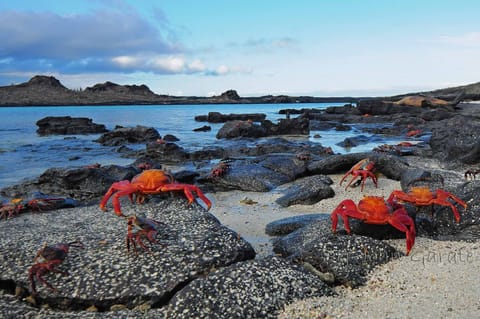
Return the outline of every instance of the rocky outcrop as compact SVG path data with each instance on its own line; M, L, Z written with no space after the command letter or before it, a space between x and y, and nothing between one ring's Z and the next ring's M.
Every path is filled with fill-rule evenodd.
M63 135L86 134L94 134L103 133L107 131L106 127L102 124L98 124L94 123L92 119L88 118L81 117L73 118L69 116L62 116L56 117L50 116L41 119L36 122L37 127L38 125L37 134L42 136L49 135Z
M429 144L435 157L452 167L464 164L474 164L480 162L480 121L469 118L468 119L462 116L457 116L452 118L433 123L431 126L432 134Z
M232 114L223 114L219 112L209 112L208 115L201 115L195 116L195 120L201 122L220 123L224 123L230 121L247 121L258 122L262 121L266 119L266 114L260 113L254 113Z
M215 217L196 204L188 205L186 198L176 197L141 206L129 204L122 207L125 214L143 214L158 221L156 243L150 243L144 239L149 251L138 248L138 257L132 252L128 253L126 248L127 222L113 213L100 211L96 205L80 209L68 209L39 214L30 213L0 223L1 233L8 233L11 240L0 242L0 281L18 287L25 298L29 293L28 269L32 266L35 255L45 242L50 245L80 240L85 248L72 248L62 264L57 268L69 272L67 276L48 275L45 279L55 287L57 291L52 291L40 283L37 284L36 306L40 308L47 306L50 310L85 310L93 305L98 311L110 311L116 309L131 309L143 307L143 309L167 307L173 295L179 293L199 278L214 271L223 272L227 275L229 271L221 270L230 265L254 258L255 253L252 247L233 231L221 225ZM231 276L245 282L255 282L245 274L236 274L232 269ZM208 303L208 296L198 294L197 299ZM244 305L245 312L254 301ZM322 288L311 290L321 292ZM246 291L238 293L246 295ZM288 266L283 266L287 272ZM291 266L294 273L295 267Z
M280 206L286 207L299 204L306 205L312 205L324 199L334 197L335 193L330 186L333 182L328 176L322 175L314 175L295 180L295 181L286 188L283 196L279 197L276 201Z
M96 140L95 141L105 146L116 146L128 144L141 143L145 143L155 141L161 137L157 130L152 127L147 127L138 125L134 127L117 127L112 131L105 133Z
M22 198L28 196L29 193L33 193L37 191L47 194L62 196L67 196L85 203L97 199L103 195L113 183L122 180L130 179L141 171L133 167L125 167L114 165L97 167L61 168L52 168L47 170L37 178L20 184L1 189L1 195L10 198Z
M305 118L295 118L293 119L281 119L277 125L268 120L262 121L260 125L250 121L230 121L225 123L216 134L217 139L225 138L248 137L254 137L254 138L278 135L309 135L309 120Z

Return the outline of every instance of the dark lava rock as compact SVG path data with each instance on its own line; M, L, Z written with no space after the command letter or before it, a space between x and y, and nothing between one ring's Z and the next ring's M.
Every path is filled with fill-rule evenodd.
M357 136L346 138L341 142L337 143L336 145L346 148L349 148L358 146L370 142L371 138L364 135L359 135Z
M160 134L158 132L155 128L142 126L137 125L136 127L121 127L114 130L106 133L96 140L95 141L105 146L115 146L127 144L142 143L151 142L161 138Z
M285 191L283 196L277 199L276 202L281 206L286 207L297 204L312 205L324 199L333 197L335 193L333 189L329 186L334 182L327 176L323 175L315 175L295 180Z
M277 318L278 312L285 305L297 299L333 295L331 289L316 276L299 266L277 257L269 257L265 259L241 262L208 274L205 278L196 279L185 288L176 294L169 306L168 317L178 318Z
M397 104L393 102L388 101L374 100L362 100L358 102L357 107L358 111L362 114L377 115L388 115L398 113L419 114L424 110L420 107L415 107Z
M96 168L54 168L48 169L36 179L24 182L20 184L4 188L0 192L2 196L9 198L27 197L29 193L39 191L46 194L50 194L60 196L68 196L80 201L90 201L98 198L104 195L112 183L122 180L128 179L129 180L141 171L131 167L125 167L114 165L109 165Z
M37 130L37 134L44 136L45 135L54 135L56 134L61 135L84 134L94 134L107 132L105 125L93 123L92 119L82 117L74 118L68 116L64 116L56 117L50 116L41 119L35 123L39 127Z
M343 106L334 106L328 107L325 109L325 113L330 114L347 114L360 115L362 114L357 107L351 104L347 104Z
M146 146L145 156L150 159L154 161L166 162L173 163L177 163L182 162L188 159L190 154L186 151L175 143L171 142L163 143L153 142L149 142Z
M181 140L175 136L171 134L166 134L163 136L163 140L169 142L176 142Z
M46 306L51 309L73 311L87 308L94 304L99 311L109 310L115 305L122 305L128 309L147 305L153 308L160 308L167 305L173 295L190 284L195 279L201 277L215 269L220 271L226 266L254 258L255 254L253 248L236 233L220 224L215 217L196 204L189 205L185 197L175 197L144 205L123 204L122 209L126 215L143 214L160 222L156 239L158 243L148 244L150 254L139 247L138 258L133 253L127 254L125 240L127 232L127 222L113 213L100 211L97 206L61 210L53 212L22 214L20 218L15 218L0 222L0 232L4 234L8 233L8 240L0 241L0 282L29 290L28 271L37 252L45 242L50 245L62 242L67 243L79 239L84 245L84 249L72 248L58 270L69 271L67 277L53 274L44 277L58 290L52 291L38 282L36 301L39 308ZM252 304L244 304L245 309L252 309ZM267 291L273 288L266 286Z
M265 120L267 114L260 113L256 113L234 114L223 114L219 112L210 112L206 115L195 116L195 121L206 121L212 123L224 123L230 121L248 121L259 122Z
M204 126L197 128L193 129L194 132L204 132L211 131L212 127L211 129L211 126L205 125Z
M316 220L321 219L330 219L330 214L323 214L311 214L301 215L290 217L285 218L271 222L267 224L265 229L265 233L270 236L281 236L289 234L296 230L306 226Z
M236 121L229 121L224 124L216 134L216 138L220 139L223 138L249 137L253 137L257 138L266 136L266 129L259 125L252 122L246 121L234 120Z
M376 163L375 170L383 174L388 178L396 180L400 180L403 172L410 167L407 161L398 156L387 154L381 154L373 152L367 152L364 153L337 154L322 158L318 160L312 160L308 165L308 171L312 174L327 174L346 173L350 168L361 160L367 158L369 158Z
M219 139L222 138L251 137L256 137L254 138L276 135L308 135L310 130L309 125L309 119L298 117L300 118L288 119L280 119L278 124L275 124L268 120L265 120L259 125L250 121L229 121L224 124L217 133L216 137Z
M331 227L331 223L329 219L318 219L304 227L274 241L274 251L299 263L308 263L321 273L333 275L334 281L352 287L356 287L365 283L369 272L378 265L386 263L392 258L402 256L403 254L384 242L373 238L353 234L347 236L344 231L338 231L337 234L332 233Z
M430 140L430 144L434 157L449 165L451 168L460 164L475 164L480 162L480 121L460 116L456 117L436 122L432 128L432 134Z
M226 173L221 176L215 177L207 177L197 180L202 183L208 183L208 185L218 191L239 190L261 192L266 192L271 190L282 184L292 181L292 180L289 176L265 167L253 160L234 160L229 163L230 167Z

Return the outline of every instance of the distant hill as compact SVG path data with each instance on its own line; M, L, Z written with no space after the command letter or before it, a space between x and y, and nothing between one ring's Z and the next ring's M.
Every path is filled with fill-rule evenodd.
M94 85L83 90L71 90L62 85L60 81L51 76L36 75L27 82L16 85L4 86L0 87L0 106L50 106L73 105L148 105L171 104L214 104L286 103L343 102L347 103L357 101L350 97L323 97L272 95L257 97L240 97L235 90L229 90L217 96L209 97L181 96L158 95L153 92L145 85L121 85L109 82Z
M451 101L458 97L460 93L464 94L462 98L468 100L480 100L480 82L468 85L426 92L412 93L388 97L319 97L305 96L269 95L257 97L242 97L234 90L228 90L220 95L211 97L181 96L160 95L153 92L145 85L121 85L109 82L94 85L83 90L72 90L65 87L59 80L52 76L36 75L27 82L19 84L0 87L0 106L50 106L73 105L150 105L173 104L213 104L292 103L352 103L367 99L398 100L408 95L426 95Z

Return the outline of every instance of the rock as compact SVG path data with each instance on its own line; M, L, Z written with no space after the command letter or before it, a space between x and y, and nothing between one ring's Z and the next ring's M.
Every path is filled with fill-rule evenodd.
M336 194L330 186L333 182L328 176L322 175L315 175L295 180L285 191L283 196L277 199L276 201L280 206L285 207L298 204L309 205L314 204L324 199L333 197Z
M449 119L436 122L432 126L432 134L429 143L434 157L440 160L450 167L455 167L461 164L475 164L480 162L480 121L460 116L456 116Z
M265 233L270 236L281 236L289 234L296 230L306 226L316 220L321 219L327 219L331 218L329 214L307 214L305 215L299 215L285 218L271 222L267 224L265 229Z
M331 289L316 276L299 266L277 257L269 257L264 259L237 263L229 267L211 273L204 278L196 279L175 295L171 302L167 317L179 318L277 318L278 311L285 305L297 299L333 295Z
M381 264L387 263L390 259L405 255L397 250L380 240L354 234L350 235L346 235L344 231L338 231L336 235L332 233L330 219L320 219L316 220L304 227L274 241L274 252L299 263L307 263L322 273L329 273L333 275L335 282L352 287L357 287L365 283L369 272L375 267Z
M150 159L154 161L174 163L184 162L189 158L189 154L181 147L175 143L169 142L165 143L151 142L146 145L145 156Z
M206 121L210 123L224 123L230 121L246 121L259 122L265 120L266 114L261 113L257 113L227 114L223 114L219 112L210 112L206 115L195 116L195 121Z
M135 127L119 127L112 131L106 133L96 140L95 141L105 146L117 146L126 144L145 143L155 141L161 137L157 130L152 127L147 127L138 125Z
M236 233L221 225L215 217L196 204L189 205L183 194L179 197L170 198L140 206L128 203L122 206L123 212L128 215L145 213L149 217L162 222L158 229L157 244L147 242L150 254L139 247L138 257L127 254L125 242L127 223L112 212L101 212L97 206L90 206L79 209L60 210L53 213L25 213L21 217L0 222L0 231L4 234L8 232L10 240L0 242L0 280L16 286L29 287L28 272L36 253L46 241L49 244L79 240L84 244L84 249L72 247L64 262L57 268L70 273L66 276L50 275L45 278L58 290L53 292L40 283L37 284L38 295L36 299L39 309L48 304L49 308L56 310L71 310L86 309L93 304L101 311L109 310L113 305L123 305L129 309L149 305L155 308L166 306L173 295L190 284L194 279L202 277L215 269L220 270L230 265L254 258L255 254L253 248Z
M396 180L400 180L402 173L410 167L407 161L398 156L387 154L381 154L373 152L368 152L364 153L354 153L339 155L333 155L317 160L312 160L308 165L307 169L310 174L329 174L346 173L350 168L361 160L367 158L369 158L376 163L375 170L383 174L388 178Z
M40 192L54 196L67 196L79 201L86 202L96 199L104 195L112 183L122 180L134 178L133 177L140 172L132 167L123 167L115 165L109 165L96 168L54 168L48 169L36 179L24 182L20 184L4 188L0 192L4 196L8 198L27 197L29 193Z
M37 130L37 134L44 136L45 135L54 135L89 134L94 134L107 132L105 125L93 123L92 119L81 117L73 118L69 116L60 116L58 117L50 116L41 119L35 123L39 127Z
M376 115L389 115L397 113L419 114L423 111L422 108L416 108L409 106L396 104L396 103L388 101L374 100L362 100L358 102L357 108L361 114Z
M197 128L193 129L194 132L204 132L211 131L211 126L205 125L204 126Z
M169 142L173 142L180 141L180 139L175 136L171 134L166 134L165 136L164 134L163 140Z
M334 106L328 107L325 109L325 113L330 114L347 114L360 115L362 114L358 109L357 107L351 104L347 104L343 106Z
M260 125L247 121L235 120L233 121L229 121L224 124L217 133L216 136L217 139L225 138L248 137L252 137L257 138L266 136L266 129Z
M450 103L444 100L432 97L416 95L417 96L407 96L394 103L400 105L404 106L423 107L429 107L446 106L450 105Z
M260 192L266 192L271 190L282 184L292 181L290 177L280 172L278 172L263 166L254 160L246 160L234 160L229 163L230 167L226 174L212 178L210 176L206 176L197 180L201 183L205 183L217 191L238 190Z

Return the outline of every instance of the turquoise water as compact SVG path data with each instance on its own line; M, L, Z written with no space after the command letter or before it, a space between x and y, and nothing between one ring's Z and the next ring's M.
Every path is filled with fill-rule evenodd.
M241 105L224 104L220 105L170 105L148 106L100 106L42 107L0 107L0 187L15 184L25 178L38 176L48 168L55 167L81 166L95 163L127 165L135 160L121 158L115 147L106 147L94 142L100 135L51 136L41 137L36 134L36 121L47 116L89 117L96 123L106 125L107 129L113 129L116 125L127 126L141 125L156 128L161 135L172 134L179 138L179 145L189 150L197 149L210 145L220 145L225 142L215 138L217 131L223 124L197 122L193 119L197 115L205 115L212 111L227 113L265 113L268 119L275 123L279 119L285 117L277 112L286 108L314 108L323 109L328 106L343 105L331 103L320 103L316 104L263 104ZM355 130L345 132L332 131L311 131L311 136L319 132L321 138L305 137L312 141L327 146L331 146L336 153L354 152L370 150L377 145L386 142L371 143L347 150L335 145L346 138L360 134L369 135ZM209 124L212 128L211 132L193 132L193 129ZM137 148L144 148L142 144Z

